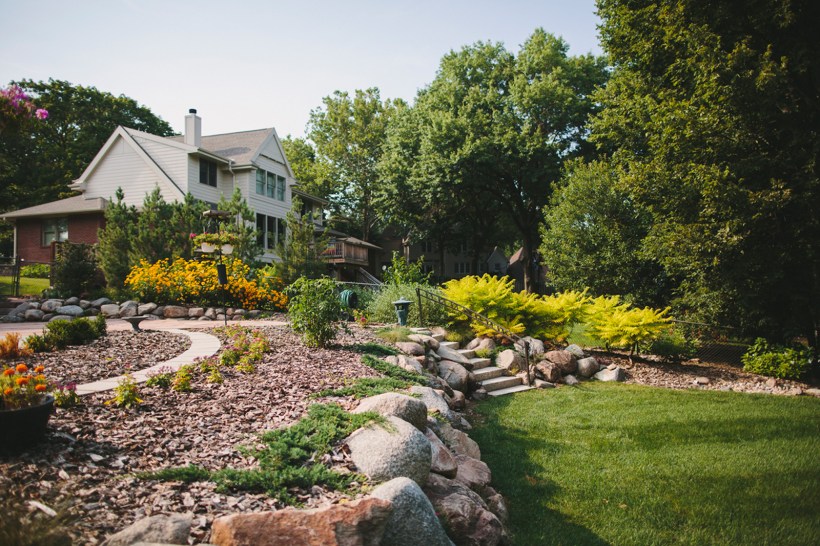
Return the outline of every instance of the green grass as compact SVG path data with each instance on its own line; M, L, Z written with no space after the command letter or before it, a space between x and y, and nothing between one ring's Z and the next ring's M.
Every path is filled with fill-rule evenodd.
M49 288L49 279L34 278L22 277L20 280L20 296L33 295L39 296L42 292L44 290ZM9 276L0 276L0 294L10 294L12 289L12 278Z
M577 388L536 391L488 400L477 407L480 417L470 436L480 444L483 459L493 471L493 484L508 500L513 543L518 545L585 544L820 544L820 400L804 397L799 398L706 391L678 391L619 384L589 383Z
M582 347L604 347L605 343L601 340L587 333L588 327L587 323L573 324L570 334L567 339L567 344L576 344Z

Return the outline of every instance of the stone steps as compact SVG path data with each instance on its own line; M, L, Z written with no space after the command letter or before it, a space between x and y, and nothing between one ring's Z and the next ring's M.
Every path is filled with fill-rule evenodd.
M494 391L516 386L520 386L522 382L520 378L515 376L510 376L503 375L482 381L481 384L488 393L490 393Z
M468 359L471 359L475 357L475 351L470 349L459 349L456 351Z
M505 370L501 368L493 366L488 366L478 369L474 369L473 372L475 376L477 381L481 382L504 375L505 374Z
M485 368L491 365L491 360L488 358L470 358L469 360L472 365L472 368L474 371L480 369Z
M535 388L523 384L519 384L519 385L502 389L487 392L491 396L499 396L521 392L531 390Z
M459 346L459 343L457 342L444 341L440 341L440 346L448 348L455 350L458 350Z

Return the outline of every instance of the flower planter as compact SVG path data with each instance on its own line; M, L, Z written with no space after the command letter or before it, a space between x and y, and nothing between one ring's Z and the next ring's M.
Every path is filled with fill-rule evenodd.
M233 245L229 244L223 244L221 247L221 251L223 255L228 255L232 254L233 250Z
M210 243L203 242L202 244L201 242L201 248L202 252L208 253L212 253L216 250L216 246Z
M13 452L18 452L35 444L42 439L45 434L48 422L54 407L54 397L47 394L39 405L16 409L6 409L0 410L0 451Z

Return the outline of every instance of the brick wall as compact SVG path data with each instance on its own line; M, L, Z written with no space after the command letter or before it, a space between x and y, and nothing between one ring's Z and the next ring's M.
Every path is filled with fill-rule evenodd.
M26 261L39 262L50 262L53 258L53 252L52 245L42 246L42 219L37 218L33 219L17 219L17 254ZM71 216L68 222L68 241L78 243L97 243L97 230L104 226L104 216L100 213Z

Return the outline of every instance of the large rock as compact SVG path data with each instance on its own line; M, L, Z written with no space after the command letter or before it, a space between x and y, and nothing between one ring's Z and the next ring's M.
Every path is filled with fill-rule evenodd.
M35 307L29 302L23 302L18 305L12 310L7 315L20 316L24 316L27 311L32 309Z
M582 358L577 361L577 373L583 377L590 378L601 369L596 359L592 357Z
M481 454L479 445L462 431L456 429L448 424L444 423L439 426L439 433L441 438L445 445L449 447L456 455L464 455L476 459L481 459Z
M464 392L468 390L470 382L470 378L468 370L462 365L456 362L445 360L438 362L439 376L446 381L449 386L454 390Z
M205 310L204 308L200 307L193 307L188 310L188 316L191 318L197 318L197 319L203 316L204 316Z
M418 343L434 351L438 350L440 346L439 341L432 337L432 336L420 334L412 334L407 337L412 341Z
M119 314L120 306L117 304L107 303L109 304L103 304L100 308L101 313L107 318L118 318Z
M26 321L41 321L44 315L43 311L38 309L28 309L23 316Z
M84 314L84 310L80 306L76 305L65 305L58 308L53 312L60 315L65 315L73 317L79 317Z
M143 315L149 314L156 310L158 306L156 303L150 302L151 303L142 304L138 306L138 315L142 316Z
M407 371L423 374L424 372L424 367L416 360L405 355L392 355L384 358L383 360L388 363L395 365Z
M79 297L73 296L68 298L64 301L64 305L79 305Z
M392 510L390 502L379 498L369 497L347 503L330 505L322 508L306 510L287 508L279 511L236 514L216 518L212 525L210 542L218 546L374 546L380 545Z
M76 318L70 315L56 314L54 314L49 317L48 322L52 322L61 320L66 321L70 321ZM45 316L44 314L44 318L45 320Z
M529 344L529 353L531 356L538 355L545 353L545 347L544 343L540 340L528 336L521 339ZM524 343L516 343L515 345L518 350L523 353L524 351Z
M153 516L139 520L130 526L109 537L103 542L101 546L129 546L137 542L156 543L180 545L187 545L193 516L189 514L170 514Z
M45 313L53 313L59 308L63 306L63 301L55 299L49 299L41 304L40 309Z
M516 351L511 349L508 349L498 354L496 358L496 366L500 368L508 370L511 373L516 373L525 367L525 360L521 354Z
M101 297L91 302L91 306L96 308L100 308L102 306L107 304L111 304L112 302L109 298L105 297Z
M568 374L575 373L577 369L577 360L575 355L565 350L556 350L554 351L550 351L544 354L544 359L556 365L561 370L562 374Z
M386 416L391 415L400 418L414 426L422 432L425 432L427 428L427 407L422 401L416 398L395 392L381 394L363 399L358 406L354 409L352 413L360 413L371 411Z
M463 365L461 366L469 365L470 363L469 359L457 351L444 346L440 346L436 353L440 356L442 360L448 360Z
M406 354L417 356L421 356L425 354L424 348L421 344L410 341L405 342L396 342L395 344L397 348L401 351Z
M496 491L491 487L488 486L484 488L482 497L490 511L498 517L502 524L506 524L509 518L509 514L506 502L502 495Z
M622 382L626 380L626 375L625 370L619 367L615 367L613 370L605 369L598 372L594 375L595 379L602 381L615 382Z
M466 485L471 489L477 492L481 492L492 480L491 472L488 466L480 460L464 455L456 455L455 458L458 466L458 470L455 479L460 482Z
M78 301L78 305L85 310L90 309L91 307L91 302L87 300L82 299Z
M425 434L431 445L432 455L431 471L449 478L455 478L458 470L458 463L450 451L436 434L431 429L427 428Z
M123 318L136 316L138 313L139 303L133 300L129 300L124 302L120 305L120 317Z
M552 383L559 381L561 377L561 371L554 363L547 361L542 361L537 363L535 367L538 374L542 376L545 381Z
M372 424L356 431L346 439L354 463L358 469L375 481L386 481L403 475L421 484L425 483L431 467L431 446L425 435L412 425L395 416L386 416L387 424Z
M582 358L585 356L583 351L581 347L576 344L571 344L564 349L572 354L578 359Z
M164 307L163 314L164 318L184 318L188 316L188 312L187 308L181 306L173 305L169 305Z
M389 516L381 544L393 546L448 546L452 545L437 516L434 507L416 482L404 477L399 477L382 484L372 491L370 496L391 502L392 512Z
M496 348L496 343L492 338L484 337L478 337L470 341L465 348L472 350L492 350Z
M423 489L439 516L444 522L450 536L459 546L466 545L495 546L506 541L506 533L501 522L496 515L491 512L486 504L480 496L463 484L455 480L450 480L436 474L431 474Z
M445 398L434 389L429 387L415 385L410 388L411 393L419 396L421 401L426 405L428 412L437 412L444 416L449 416L451 412L448 404Z

